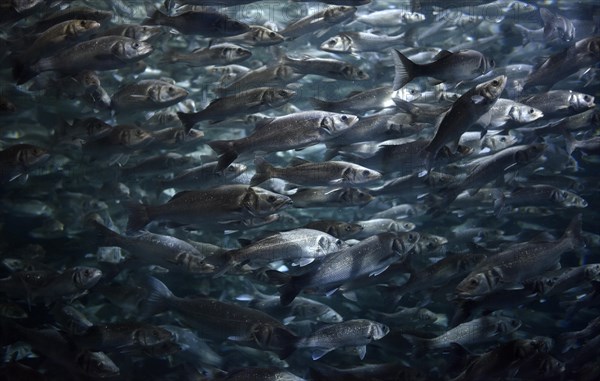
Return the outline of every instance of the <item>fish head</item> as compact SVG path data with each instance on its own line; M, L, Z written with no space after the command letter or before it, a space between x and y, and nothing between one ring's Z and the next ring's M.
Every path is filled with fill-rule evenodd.
M521 321L517 319L502 317L497 320L495 324L495 334L500 335L504 335L509 334L518 330L521 326Z
M77 365L86 375L94 377L103 378L113 377L118 375L120 371L114 362L105 354L101 352L92 352L86 350L79 355L76 360Z
M584 271L584 275L587 280L592 281L596 281L600 279L600 264L589 264L591 265L587 265Z
M392 100L401 100L407 102L411 102L416 100L420 98L422 94L419 88L414 86L406 85L398 90L392 92Z
M227 62L235 62L246 59L252 56L251 51L238 46L227 46L222 49L221 54L222 58Z
M277 211L292 206L292 200L287 196L276 193L257 187L249 187L244 198L243 205L250 214L254 216L265 216L273 213Z
M405 23L413 23L425 21L426 16L422 13L416 12L403 12L400 17Z
M373 322L372 322L369 327L367 333L367 338L370 340L378 340L382 338L387 335L390 331L390 328L386 325L381 323Z
M152 45L146 42L142 42L129 38L124 38L124 40L120 40L113 46L112 51L113 55L118 58L124 62L131 62L139 60L144 58L152 53L153 49Z
M352 17L356 12L357 8L353 6L334 6L326 9L323 15L323 19L328 22L335 24L339 23L345 19Z
M501 75L494 78L488 81L483 83L476 86L476 90L477 94L481 95L489 101L494 101L499 98L506 85L507 81L507 77L505 75Z
M355 115L345 114L329 113L320 121L320 127L325 130L331 135L335 135L346 130L351 127L358 122L359 117Z
M226 168L221 172L224 177L228 179L232 179L240 175L246 171L248 167L244 164L232 163Z
M86 290L94 286L99 281L102 276L102 271L98 269L91 267L76 267L73 272L72 277L72 281L76 288L82 290Z
M510 115L515 121L522 123L526 123L534 121L543 117L544 115L542 111L536 108L524 105L522 106L514 106L511 108Z
M101 24L96 21L92 20L72 20L67 27L66 30L67 35L75 37L90 31L100 28Z
M517 142L517 138L513 136L509 135L494 135L490 136L485 136L482 142L482 147L487 147L494 151L497 151L508 147L513 145Z
M347 65L343 65L340 71L340 73L345 79L350 80L365 80L369 79L369 75L363 70L352 65L348 64Z
M156 38L161 35L165 32L162 26L145 25L141 25L136 28L132 28L131 31L127 33L127 37L129 37L141 42L149 41Z
M290 101L296 94L296 92L292 90L288 89L278 88L272 88L265 91L264 98L264 102L271 107L278 107L283 105Z
M145 347L157 345L165 342L174 340L174 335L172 332L160 327L151 325L144 325L134 330L134 339L137 344Z
M372 201L374 197L368 193L359 189L353 188L348 188L340 192L338 196L339 200L348 205L365 205Z
M268 43L269 44L276 44L280 43L284 41L284 37L280 34L268 28L260 26L251 26L251 35L252 41L256 42L260 42L264 44Z
M343 248L345 244L342 240L336 238L330 235L322 235L318 240L317 245L321 252L325 254L336 252Z
M495 289L501 278L501 272L492 269L487 271L478 271L470 274L457 285L456 290L459 295L464 296L470 296L483 295L489 293Z
M351 52L352 45L352 41L349 36L345 35L338 35L331 38L324 42L320 45L320 49L325 51L337 53L342 53Z
M417 227L414 223L402 221L392 221L392 222L388 228L389 231L396 232L409 232L415 229Z
M516 152L514 158L515 162L521 164L526 164L531 162L541 156L545 149L546 149L547 145L543 143L535 143L537 144L532 144Z
M595 97L588 94L579 93L571 92L569 99L569 109L574 111L578 111L585 110L591 108L595 106L594 101L595 101Z
M325 311L318 315L316 318L317 321L328 323L339 323L343 322L343 317L338 313L332 309L330 308L326 308Z
M392 251L396 254L402 256L406 255L419 241L421 237L420 233L414 232L405 232L401 233L396 233L394 238L392 242Z
M157 104L167 104L176 103L182 100L188 96L189 92L185 89L181 87L168 83L160 83L155 86L152 86L149 95L152 100Z
M148 143L154 139L152 134L140 128L131 126L121 126L118 130L114 129L112 131L116 133L116 140L118 144L125 146L133 147L141 145Z
M564 190L560 190L561 195L559 203L566 207L571 207L584 208L588 206L587 201L578 195L572 192Z
M32 145L24 144L18 150L16 156L16 160L17 164L25 168L35 165L40 164L48 160L50 157L49 153L45 149Z
M419 308L417 311L417 317L419 321L424 322L429 324L433 323L438 320L438 316L433 312L425 308Z

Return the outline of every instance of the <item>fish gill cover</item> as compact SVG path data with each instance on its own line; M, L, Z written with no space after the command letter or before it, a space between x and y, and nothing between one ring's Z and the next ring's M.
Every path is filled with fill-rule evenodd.
M600 6L594 1L466 1L410 0L260 1L244 0L90 1L2 0L0 18L0 380L110 380L600 380L600 232L597 224L600 119L595 102L599 94Z

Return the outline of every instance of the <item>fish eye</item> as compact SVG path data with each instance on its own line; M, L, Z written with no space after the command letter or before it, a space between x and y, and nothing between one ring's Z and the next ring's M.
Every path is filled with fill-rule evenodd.
M244 49L240 48L238 48L237 51L237 53L242 54L244 53Z
M271 38L275 38L276 36L275 32L271 32L267 34L269 35L268 36Z
M346 115L342 115L341 118L342 121L347 121L348 117Z
M361 70L360 69L357 73L359 77L363 77L365 75L363 71Z
M590 97L587 95L586 95L582 98L587 102L591 101L590 100Z
M370 175L370 171L366 170L363 170L362 175L365 176L365 177Z
M138 49L140 46L140 44L138 42L134 42L133 44L132 42L132 46L134 49Z
M469 283L470 285L475 286L479 284L479 281L476 279L471 279Z
M495 61L492 59L490 59L489 63L491 67L495 67Z
M270 196L268 196L267 201L270 202L274 202L276 201L276 197L272 195Z
M416 236L414 234L410 233L408 236L409 241L414 241L416 240Z
M528 112L530 113L528 114L532 114L536 111L532 108L530 108Z
M506 142L506 137L501 137L499 140L502 142Z
M326 43L330 46L334 46L336 43L337 42L333 39L330 40Z
M497 86L499 85L499 81L497 80L493 80L492 82L492 86Z
M285 97L287 94L288 93L284 90L281 90L278 92L280 96Z

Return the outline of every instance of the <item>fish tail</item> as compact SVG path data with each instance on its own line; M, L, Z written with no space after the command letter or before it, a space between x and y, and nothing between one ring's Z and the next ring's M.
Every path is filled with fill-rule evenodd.
M280 296L280 302L282 306L286 306L293 302L293 301L298 295L303 288L299 287L293 276L289 282L279 288Z
M233 143L230 141L212 141L207 144L220 155L217 166L215 170L217 171L221 171L228 167L232 163L233 163L238 156L238 153L235 151Z
M88 217L86 221L92 225L97 231L99 240L101 245L112 246L117 246L118 240L120 236L118 233L105 226L99 219L100 217L96 214Z
M309 100L315 109L327 111L334 111L333 102L328 101L312 97Z
M199 114L197 113L189 113L177 112L177 115L183 126L186 133L187 134L194 126L199 120L197 116Z
M393 91L397 90L401 88L409 82L416 76L416 72L418 69L418 65L413 62L401 53L396 49L393 49L393 56L395 67L395 75L393 85Z
M530 41L529 33L530 33L529 29L519 24L514 24L514 26L518 29L522 36L522 44L523 46L527 45Z
M129 213L129 217L127 225L127 231L137 231L143 229L151 220L148 215L147 206L143 204L128 204Z
M287 358L297 349L297 344L302 339L291 332L280 328L276 328L277 332L277 336L281 338L285 343L282 348L282 349L278 351L279 359L283 360Z
M262 157L256 157L254 162L256 167L256 174L252 178L250 182L250 186L255 186L260 184L268 180L272 177L273 169L274 167L269 163Z
M572 248L579 248L585 246L585 242L582 236L582 214L580 213L573 218L568 226L565 231L561 239L570 239L572 243Z
M32 66L28 64L24 61L20 59L15 57L13 61L13 67L12 71L13 77L17 82L17 85L20 85L26 82L35 77L39 74L39 71L34 70Z
M402 337L408 341L413 347L413 354L416 356L421 356L426 353L428 352L429 348L428 344L428 340L408 334L402 334Z
M560 131L563 135L565 139L566 143L566 149L569 155L573 155L572 154L576 148L576 141L570 132L563 128L561 128Z
M148 296L141 304L140 309L142 317L149 317L167 310L169 306L169 302L175 295L170 291L166 285L156 278L149 276L145 282L146 287L148 291Z

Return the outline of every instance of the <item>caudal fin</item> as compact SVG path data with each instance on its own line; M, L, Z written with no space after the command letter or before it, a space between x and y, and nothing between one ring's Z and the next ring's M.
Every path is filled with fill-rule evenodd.
M13 62L13 71L12 69L13 78L17 81L17 85L20 85L28 81L33 78L40 73L32 69L31 65L27 64L26 62L19 59L15 58Z
M272 171L274 167L269 163L262 157L257 157L254 162L256 167L256 174L252 178L250 182L250 186L255 186L260 184L268 180L272 177Z
M394 60L395 68L395 75L393 85L393 92L401 88L414 79L416 75L415 71L417 70L418 66L405 56L397 50L393 48L392 55Z
M189 113L177 112L177 115L183 126L186 133L186 134L193 128L195 124L199 121L197 117L197 113Z
M167 310L169 306L170 299L174 298L174 294L170 291L166 285L159 280L153 277L146 277L145 283L148 293L147 298L142 303L140 307L141 316L144 318L149 317Z
M323 100L316 98L310 98L309 100L315 109L327 111L337 111L337 110L334 106L334 102Z
M573 218L568 226L565 231L561 239L570 239L572 243L572 248L574 249L586 246L585 245L585 242L582 236L582 214L580 213Z
M208 145L216 152L220 155L217 166L214 171L221 171L225 169L232 163L237 159L238 155L234 148L232 141L219 140L215 141L208 142Z
M131 203L133 204L128 205L129 211L129 217L127 225L127 231L130 232L138 231L142 229L151 221L148 215L147 206L143 204L135 204Z
M293 301L298 295L301 292L302 288L298 286L297 282L293 281L296 279L292 277L289 282L279 288L280 296L280 302L282 306L286 306L293 302Z

